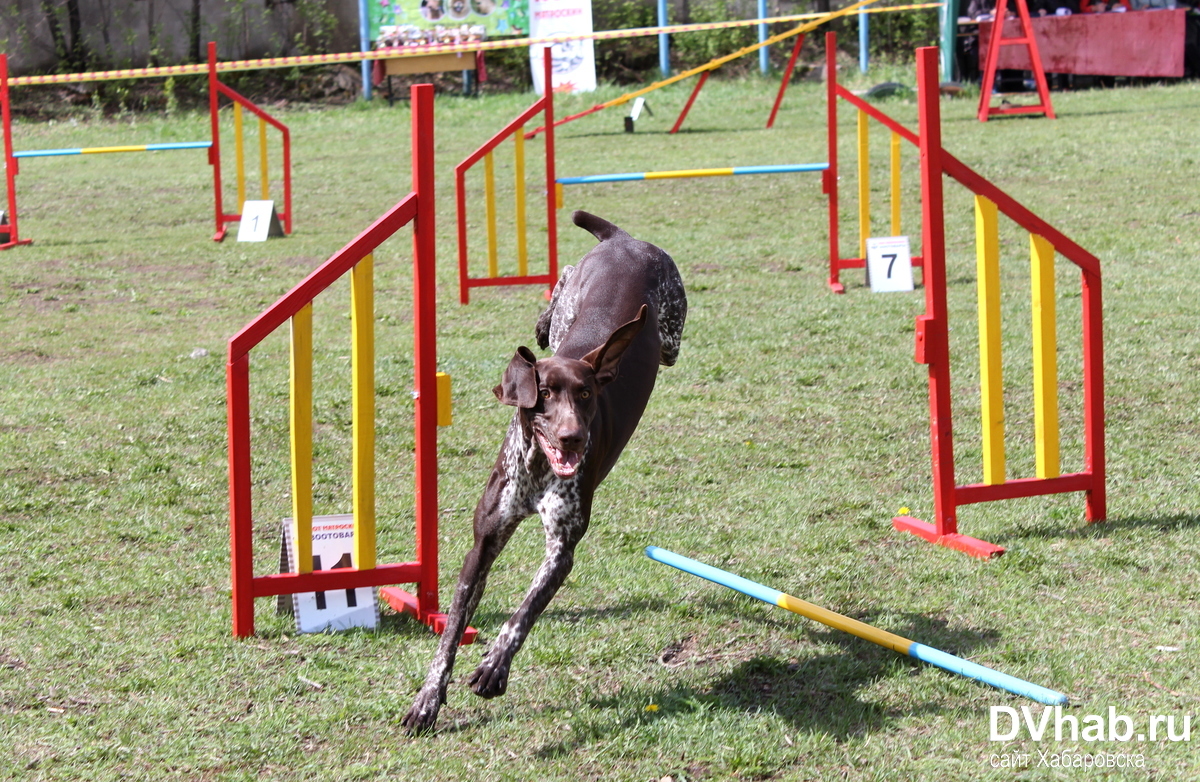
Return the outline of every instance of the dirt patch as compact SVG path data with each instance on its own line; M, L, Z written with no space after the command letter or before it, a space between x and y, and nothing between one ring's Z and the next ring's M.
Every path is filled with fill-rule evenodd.
M45 352L39 349L20 349L18 350L0 353L0 362L8 364L12 364L29 366L48 363L54 360L52 356Z

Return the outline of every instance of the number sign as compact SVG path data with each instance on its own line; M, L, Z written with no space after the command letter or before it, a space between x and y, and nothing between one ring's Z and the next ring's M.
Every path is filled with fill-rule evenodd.
M373 629L378 625L379 610L376 592L373 587L293 594L291 609L299 632L309 633L362 627ZM312 525L313 570L352 567L353 516L347 514L314 517ZM283 524L288 570L296 573L294 526L291 519L285 519Z
M914 289L909 239L906 235L896 237L875 237L867 239L867 280L873 292L911 291Z
M281 225L272 200L248 200L244 202L237 238L237 242L263 242L269 237L280 237L284 235Z

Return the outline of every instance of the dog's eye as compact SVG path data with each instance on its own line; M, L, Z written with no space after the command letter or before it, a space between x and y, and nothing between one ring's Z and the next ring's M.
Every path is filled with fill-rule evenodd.
M540 394L541 398L548 400L551 396L551 392L547 389L541 389Z
M588 389L583 389L580 394L580 398L585 400L591 398L592 392Z

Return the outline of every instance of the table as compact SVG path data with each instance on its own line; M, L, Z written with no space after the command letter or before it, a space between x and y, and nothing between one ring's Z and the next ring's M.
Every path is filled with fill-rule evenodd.
M381 58L373 61L372 80L376 85L387 82L387 98L390 105L394 103L390 76L453 71L463 71L463 95L470 95L475 88L475 77L477 71L479 80L483 81L483 52L471 52L454 52L402 57Z
M451 71L477 70L477 58L478 52L451 52L407 57L397 57L380 60L384 66L384 76Z
M1031 21L1044 72L1083 75L1149 77L1183 77L1184 71L1186 9L1034 17ZM1027 46L1007 45L1001 48L998 65L999 69L1033 70ZM981 69L986 59L993 27L993 22L981 22L979 26L979 60ZM1006 37L1020 37L1021 31L1019 19L1008 19L1004 31Z

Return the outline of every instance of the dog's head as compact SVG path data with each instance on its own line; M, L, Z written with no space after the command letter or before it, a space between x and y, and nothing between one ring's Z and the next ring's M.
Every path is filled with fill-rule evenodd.
M556 475L563 478L573 477L582 463L588 443L590 427L598 409L598 397L606 385L616 378L621 357L645 324L648 309L643 305L636 318L616 329L603 344L580 359L553 356L539 360L526 346L519 347L493 392L501 402L521 408L530 420L534 435Z

